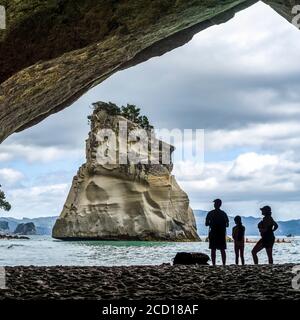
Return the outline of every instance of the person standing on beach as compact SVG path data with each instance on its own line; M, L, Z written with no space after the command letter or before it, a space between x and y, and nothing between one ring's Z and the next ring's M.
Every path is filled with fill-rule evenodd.
M239 257L241 257L241 261L242 265L245 265L244 255L245 237L245 228L242 223L242 220L240 216L236 216L234 219L236 226L233 227L232 232L232 237L234 241L235 258L235 262L237 266L239 263Z
M273 248L275 241L274 230L275 232L278 228L278 224L273 220L272 215L272 211L270 206L264 206L264 207L260 209L264 217L260 223L259 221L258 228L261 234L261 238L254 247L252 251L253 261L254 259L254 264L258 264L258 260L257 253L261 251L261 250L265 248L268 258L269 264L273 264Z
M226 213L220 209L223 202L219 199L213 200L215 209L211 211L207 214L206 219L205 225L209 228L209 247L211 250L211 255L212 263L215 267L216 263L216 250L220 250L221 252L222 261L223 265L226 265L226 251L225 251L227 247L226 242L226 228L229 227L229 221L228 217Z

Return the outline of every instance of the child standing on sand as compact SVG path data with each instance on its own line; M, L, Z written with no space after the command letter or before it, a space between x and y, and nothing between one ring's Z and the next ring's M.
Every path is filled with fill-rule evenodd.
M234 219L236 226L233 227L232 232L232 237L234 241L235 259L236 265L240 264L239 263L239 256L241 257L241 261L243 266L245 264L244 255L245 232L245 228L242 223L242 220L240 216L236 216Z

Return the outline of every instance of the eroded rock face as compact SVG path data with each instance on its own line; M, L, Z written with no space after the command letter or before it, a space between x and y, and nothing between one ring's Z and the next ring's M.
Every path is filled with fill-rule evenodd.
M139 126L121 116L111 115L99 105L95 110L91 119L91 130L87 143L87 161L79 170L73 181L71 189L62 212L53 229L53 237L63 239L148 240L192 241L199 240L197 233L195 220L192 210L189 206L189 200L187 194L180 188L171 172L173 164L135 164L131 162L127 164L118 164L104 163L100 164L97 156L103 145L108 148L115 148L118 155L120 150L119 143L116 148L111 142L101 142L97 137L99 129L111 129L117 133L119 129L119 121L126 122L128 129L128 135ZM130 142L134 149L139 136L136 141ZM175 150L171 146L169 152Z
M20 223L16 228L14 232L15 234L24 235L36 235L37 233L36 228L34 224L35 223Z
M6 6L7 18L7 29L0 31L0 142L13 133L34 125L50 115L67 107L93 86L101 82L117 71L132 66L155 56L161 55L190 41L194 34L213 25L225 22L232 18L235 13L253 4L257 0L228 0L224 1L212 0L143 0L117 1L95 0L51 0L0 0L0 5ZM287 19L292 20L291 10L296 1L275 1L265 1Z

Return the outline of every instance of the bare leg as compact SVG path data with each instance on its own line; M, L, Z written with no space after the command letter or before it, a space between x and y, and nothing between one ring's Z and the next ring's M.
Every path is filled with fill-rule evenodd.
M239 248L236 246L234 246L235 254L235 264L238 265L239 263Z
M221 252L222 262L225 267L226 264L226 253L225 249L222 249Z
M244 247L241 247L240 250L240 254L242 265L245 265L244 252Z
M252 250L252 254L254 262L254 264L258 264L258 260L257 253L263 249L263 245L262 240L259 240L256 244Z
M211 249L211 258L213 266L217 265L216 264L216 249Z
M272 253L273 249L274 248L266 248L266 252L268 257L269 264L273 264L273 251Z

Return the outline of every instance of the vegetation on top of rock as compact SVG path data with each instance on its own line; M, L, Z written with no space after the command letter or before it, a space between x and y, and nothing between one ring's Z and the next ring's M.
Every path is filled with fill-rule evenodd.
M0 187L0 209L4 209L5 211L9 211L11 208L11 206L7 200L6 202L6 197L4 192L1 189L1 184Z
M127 106L118 107L117 105L111 102L106 103L104 102L96 102L92 104L95 112L102 110L106 111L109 115L113 116L117 116L119 115L137 124L142 128L148 130L153 129L153 127L150 123L148 118L145 116L140 114L141 109L139 108L135 105L131 104L127 104ZM92 115L88 116L89 121L90 120L92 119Z
M115 104L111 102L106 103L104 102L99 101L92 104L94 111L94 112L98 112L98 111L102 110L106 111L109 115L114 116L121 115L121 108L119 107ZM88 115L88 119L91 120L92 116L91 114L89 117Z

